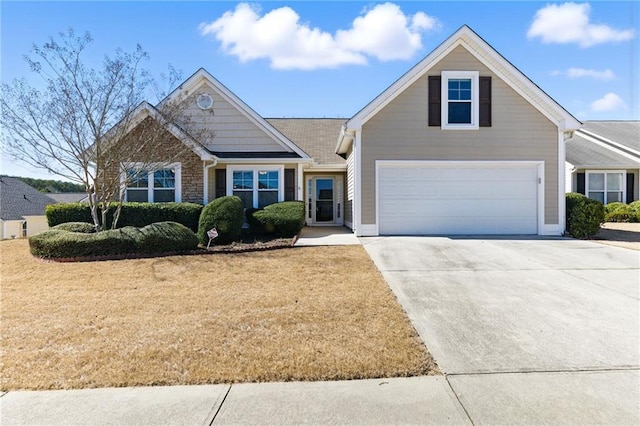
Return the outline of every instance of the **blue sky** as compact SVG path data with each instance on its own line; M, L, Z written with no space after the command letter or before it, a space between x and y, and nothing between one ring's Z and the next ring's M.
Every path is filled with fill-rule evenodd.
M158 76L169 64L182 71L185 79L202 66L264 117L349 117L353 115L461 26L467 24L499 52L578 119L640 119L640 69L639 65L640 7L639 2L464 2L460 1L328 2L253 2L249 3L210 1L182 2L157 1L65 2L1 2L1 81L7 82L20 77L32 78L23 59L34 43L41 44L59 32L72 28L78 33L89 31L94 38L88 59L98 65L102 56L120 48L131 52L138 43L151 55L146 67ZM3 158L1 173L37 177L48 176Z

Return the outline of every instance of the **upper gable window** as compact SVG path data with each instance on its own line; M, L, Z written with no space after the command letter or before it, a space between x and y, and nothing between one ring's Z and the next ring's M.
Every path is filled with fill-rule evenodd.
M492 85L491 76L479 76L479 72L469 71L444 71L439 75L428 76L428 125L440 127L444 129L476 129L480 127L491 127L491 111Z
M479 93L479 73L474 71L455 72L451 71L443 71L442 74L442 125L442 129L477 129L479 126L479 105L478 101Z

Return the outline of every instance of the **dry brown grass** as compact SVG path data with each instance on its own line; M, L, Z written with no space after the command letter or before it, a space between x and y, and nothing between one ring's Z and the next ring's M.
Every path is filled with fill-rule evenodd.
M297 248L253 253L165 257L161 258L80 263L45 262L30 257L26 240L0 241L2 371L0 389L59 389L122 386L191 384L256 381L326 380L437 374L437 368L394 297L362 247L358 246Z

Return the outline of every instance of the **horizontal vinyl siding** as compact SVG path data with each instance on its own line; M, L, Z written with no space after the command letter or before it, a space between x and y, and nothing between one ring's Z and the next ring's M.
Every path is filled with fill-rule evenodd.
M557 127L505 83L480 63L462 47L458 47L439 63L367 122L362 128L362 224L375 224L375 160L475 160L500 161L513 160L517 161L530 160L545 162L545 224L558 224L558 174ZM492 126L475 130L443 130L438 127L429 127L427 122L428 76L440 74L442 70L479 71L481 76L492 76Z
M345 197L345 201L344 216L345 222L349 222L353 224L353 204L355 196L355 151L351 148L348 154L347 159L347 169L345 190L346 192Z
M207 84L205 84L194 91L194 96L188 100L190 107L186 109L186 115L190 117L189 121L186 125L187 128L206 128L212 137L202 143L210 150L218 152L246 151L251 152L286 152L287 150L261 129ZM212 110L202 110L196 105L195 97L202 93L207 93L212 96L214 102Z

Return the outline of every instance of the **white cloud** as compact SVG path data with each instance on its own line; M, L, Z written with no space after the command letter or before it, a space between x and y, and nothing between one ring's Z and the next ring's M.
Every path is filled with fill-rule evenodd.
M625 41L634 38L634 29L618 30L603 24L595 24L590 22L590 6L587 2L581 4L568 2L561 4L550 4L538 10L527 34L528 39L540 37L544 43L577 43L580 47L587 48L601 43Z
M628 109L625 103L616 93L609 92L599 99L591 103L591 110L597 112L614 111Z
M438 21L422 12L411 15L405 15L398 6L392 3L379 4L368 10L364 10L362 15L355 18L350 29L337 31L335 35L300 22L300 16L290 7L280 7L260 16L258 7L240 2L233 11L227 11L214 22L200 24L201 35L210 35L220 42L224 51L239 58L243 62L259 59L269 59L273 69L299 69L308 70L320 68L334 68L342 65L355 64L362 65L367 63L369 56L384 61L411 58L414 53L422 48L422 34L437 27Z
M615 79L616 77L615 73L611 69L599 70L576 68L571 67L565 71L554 71L551 75L563 75L573 79L580 78L590 78L603 81L609 81Z

